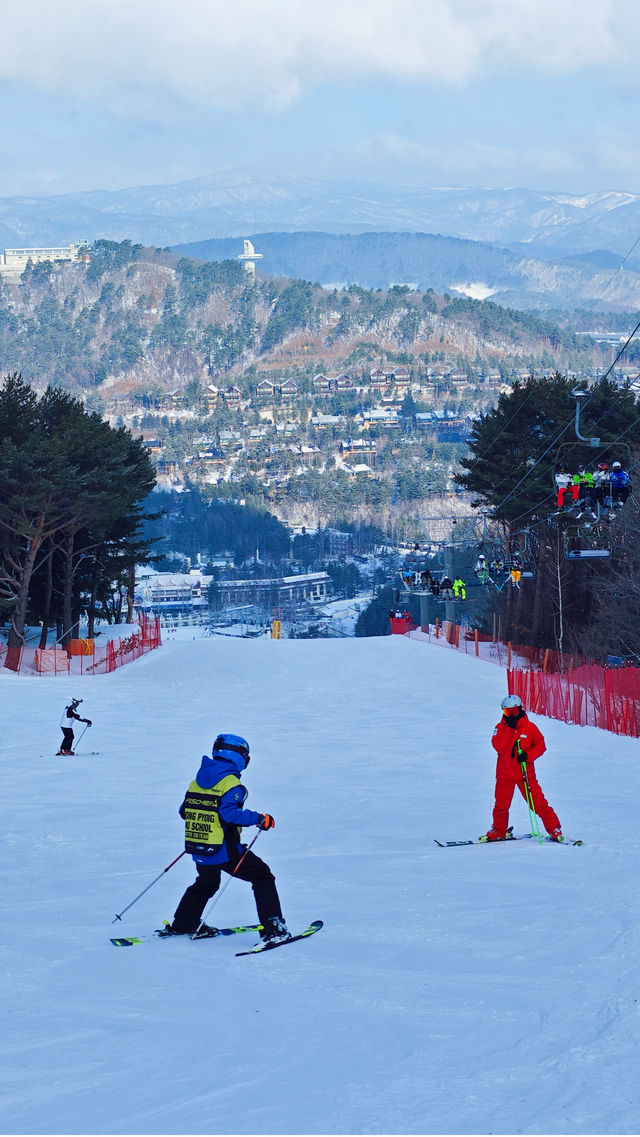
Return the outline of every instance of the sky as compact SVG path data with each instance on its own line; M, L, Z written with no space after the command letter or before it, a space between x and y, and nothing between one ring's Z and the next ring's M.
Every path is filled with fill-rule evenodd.
M503 668L451 649L444 641L409 640L400 636L319 640L199 638L200 628L183 628L158 649L108 675L18 676L0 667L2 793L0 797L1 900L3 919L0 1054L0 1116L5 1134L638 1134L639 1043L637 740L533 715L548 744L535 769L568 837L583 839L582 847L523 841L439 849L434 840L475 838L490 826L495 767L491 736L508 683ZM321 918L325 927L311 939L255 956L235 958L257 941L255 933L195 942L181 936L118 949L111 936L146 936L168 919L195 874L190 857L178 859L185 833L177 808L213 738L224 730L244 735L251 745L251 763L243 777L250 809L273 814L276 828L260 835L253 851L274 871L286 921L296 931ZM255 922L250 886L233 879L206 914L216 927ZM61 710L74 695L92 724L71 758L56 758ZM530 832L527 808L518 794L509 817L517 834Z
M317 179L333 178L431 186L519 186L581 194L607 190L640 191L640 154L636 142L640 89L635 50L640 34L640 7L631 0L471 0L234 0L182 0L180 6L165 0L32 0L4 9L0 58L0 196L53 194L177 182L239 167Z

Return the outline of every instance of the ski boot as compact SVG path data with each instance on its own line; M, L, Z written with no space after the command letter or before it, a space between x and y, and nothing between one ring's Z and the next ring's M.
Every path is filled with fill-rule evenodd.
M274 944L284 942L292 937L282 917L270 917L265 920L263 928L260 933L260 937L264 943Z
M513 839L512 828L510 826L505 835L501 835L492 829L478 839L480 843L509 840Z
M163 938L185 934L189 933L179 933L175 931L169 921L165 920L162 928L155 929L154 935Z
M211 938L219 935L219 929L209 926L205 924L201 924L195 932L191 933L191 939L196 940L196 939Z
M549 834L550 840L561 843L564 842L564 837L561 829L557 828Z
M218 929L203 924L198 928L192 932L186 931L182 932L176 931L168 921L164 921L163 927L155 930L154 934L161 938L166 938L172 936L189 936L193 939L210 938L219 934Z

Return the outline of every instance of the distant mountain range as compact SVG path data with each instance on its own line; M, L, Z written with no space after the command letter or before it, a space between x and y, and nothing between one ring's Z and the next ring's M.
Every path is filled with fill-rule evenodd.
M265 271L302 276L326 283L356 282L372 288L407 282L444 289L470 284L474 296L492 295L502 303L543 307L593 303L640 234L640 196L619 191L581 196L521 189L441 188L332 181L265 175L247 170L229 171L172 185L145 186L115 191L94 191L35 198L20 197L0 199L0 247L33 247L84 239L126 239L159 247L171 246L201 257L236 256L237 244L223 239L254 234L263 245ZM638 307L638 262L627 263L604 300L613 307Z
M440 188L346 181L317 181L296 177L264 175L257 171L235 170L172 185L144 186L114 191L89 191L58 196L0 198L0 241L11 247L18 245L40 245L82 238L126 239L162 246L218 237L243 236L250 232L318 230L331 233L359 233L367 231L423 232L510 246L525 245L530 255L564 256L599 248L625 255L640 233L640 195L622 192L602 192L582 196L522 189Z
M444 293L458 293L477 299L490 299L502 306L543 310L585 308L625 310L640 308L640 262L627 263L623 272L616 272L622 258L606 251L577 255L554 262L523 256L510 250L478 242L418 233L370 233L346 236L308 231L304 233L258 233L250 236L255 248L264 258L258 262L259 271L269 275L301 278L327 286L359 285L366 288L385 289L395 284ZM242 247L238 238L224 238L173 246L173 252L213 262L236 258Z

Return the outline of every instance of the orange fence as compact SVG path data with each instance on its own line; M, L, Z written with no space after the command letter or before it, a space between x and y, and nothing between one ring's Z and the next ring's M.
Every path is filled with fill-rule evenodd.
M21 674L48 675L71 675L104 674L111 672L161 645L160 617L150 617L141 612L138 627L129 637L115 641L109 641L103 646L97 647L93 640L71 640L68 648L54 647L42 649L25 647L9 648L0 644L0 665Z
M502 642L476 630L446 621L411 631L411 638L423 639L456 649L506 668L509 693L520 695L526 710L578 725L590 725L629 737L640 737L640 668L630 667L608 668L577 655Z
M68 646L68 653L70 656L75 655L94 655L95 649L95 640L86 638L88 639L71 639Z

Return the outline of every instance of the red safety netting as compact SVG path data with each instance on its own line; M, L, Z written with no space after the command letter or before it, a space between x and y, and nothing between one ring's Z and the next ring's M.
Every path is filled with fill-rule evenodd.
M138 627L129 637L115 641L109 641L103 646L95 646L93 641L73 641L73 648L52 647L44 649L23 647L9 648L0 644L0 665L21 674L46 675L66 674L71 675L106 674L160 646L161 640L160 617L150 617L143 613L139 617ZM77 654L77 645L81 642L85 644L90 642L93 649L92 653Z
M410 617L409 618L401 617L390 617L389 619L391 634L398 635L396 634L404 635L414 627Z
M560 674L516 670L508 671L508 690L522 698L525 709L570 723L595 726L615 733L632 737L640 737L640 669L631 667L608 669L593 664L580 666L570 674Z
M446 621L435 623L410 632L412 639L424 640L471 654L507 669L509 692L520 695L527 710L573 724L593 726L630 737L640 737L640 667L608 668L577 655L502 642L487 634Z

